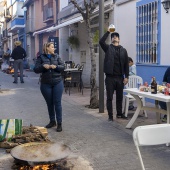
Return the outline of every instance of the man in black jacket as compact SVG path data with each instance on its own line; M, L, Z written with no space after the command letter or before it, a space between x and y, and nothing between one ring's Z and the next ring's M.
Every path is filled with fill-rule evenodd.
M23 60L26 56L26 52L21 46L21 42L19 41L15 41L14 43L15 47L12 52L11 56L14 60L14 81L13 83L17 84L18 80L18 68L20 71L20 79L21 83L24 83L23 78Z
M106 86L107 96L107 109L109 118L108 119L109 121L113 121L113 108L112 103L114 91L116 91L116 107L117 113L116 117L119 118L127 119L123 113L122 115L122 112L123 90L124 86L128 83L129 69L128 55L126 49L119 45L119 34L115 32L111 34L111 42L113 42L109 45L105 43L105 42L108 37L110 33L109 28L108 30L99 41L100 45L105 53L104 66L104 72L106 76L105 82Z

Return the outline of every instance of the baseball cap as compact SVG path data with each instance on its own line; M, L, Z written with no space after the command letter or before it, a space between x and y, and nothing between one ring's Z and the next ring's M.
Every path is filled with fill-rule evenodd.
M112 37L117 36L119 39L119 33L115 32L111 34L111 38L114 38Z

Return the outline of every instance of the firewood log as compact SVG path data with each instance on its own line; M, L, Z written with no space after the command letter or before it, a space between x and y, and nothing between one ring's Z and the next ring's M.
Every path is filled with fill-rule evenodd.
M9 149L19 145L18 143L14 143L5 141L4 142L0 142L0 148L2 148Z

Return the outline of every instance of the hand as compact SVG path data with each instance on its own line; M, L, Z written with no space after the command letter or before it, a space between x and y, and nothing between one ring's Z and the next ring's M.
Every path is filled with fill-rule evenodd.
M51 68L54 69L58 66L51 64L53 65L50 65Z
M125 86L128 82L128 78L124 78L123 82Z
M44 64L43 67L47 69L50 69L50 65L48 64Z

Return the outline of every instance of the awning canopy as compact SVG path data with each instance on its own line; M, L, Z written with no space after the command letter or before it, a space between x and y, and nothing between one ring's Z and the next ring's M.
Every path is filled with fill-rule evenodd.
M36 34L40 34L46 32L47 32L48 29L54 27L53 25L52 27L51 27L44 29L43 29L39 31L34 32L33 35L34 37Z
M48 28L46 32L49 32L54 31L66 26L76 23L80 21L83 21L83 17L81 16L74 18L65 22L58 25L57 26Z

